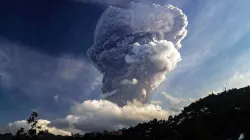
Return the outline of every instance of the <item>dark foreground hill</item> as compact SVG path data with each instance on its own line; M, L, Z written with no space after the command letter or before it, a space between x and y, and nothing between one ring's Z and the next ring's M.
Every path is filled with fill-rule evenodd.
M170 116L168 120L157 120L155 119L151 121L146 123L138 124L137 126L126 129L123 129L117 132L91 133L85 134L84 136L76 135L69 137L55 136L47 133L43 133L38 136L33 136L33 139L72 139L95 140L145 140L149 139L162 140L238 140L240 136L245 140L250 140L250 86L244 88L238 89L233 89L220 93L216 95L212 94L191 104L183 109L182 113L175 117ZM13 138L17 139L21 137L15 137L8 135L9 138ZM23 137L23 139L28 139L27 137Z

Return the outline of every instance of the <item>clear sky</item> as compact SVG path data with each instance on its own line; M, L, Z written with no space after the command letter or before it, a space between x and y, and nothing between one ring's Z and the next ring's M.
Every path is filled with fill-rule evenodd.
M101 93L101 82L102 76L92 65L86 54L87 49L93 44L93 33L97 22L102 12L107 8L107 4L103 3L96 4L95 0L91 2L87 3L83 0L74 1L72 0L28 0L24 1L16 0L0 1L0 16L1 20L0 25L0 131L5 129L6 124L19 120L23 120L29 115L32 110L39 112L42 119L51 120L55 120L65 118L64 120L71 119L69 115L80 113L73 110L81 109L86 112L86 107L97 103L83 101L99 100ZM249 44L250 32L250 27L249 0L157 0L156 3L163 4L172 4L182 9L188 18L188 35L183 41L180 51L182 58L177 67L173 72L167 74L167 78L154 93L152 99L152 104L159 104L162 110L166 110L170 113L176 112L189 103L209 94L213 91L217 92L221 91L225 88L238 88L250 84L250 48ZM90 112L99 115L103 112L97 110L96 113ZM133 124L127 119L125 119L128 125ZM107 0L108 3L113 3L113 0ZM115 3L122 6L121 1ZM101 118L92 121L94 122L103 119ZM113 121L118 120L114 116ZM105 102L104 105L109 104ZM84 121L78 121L84 123Z

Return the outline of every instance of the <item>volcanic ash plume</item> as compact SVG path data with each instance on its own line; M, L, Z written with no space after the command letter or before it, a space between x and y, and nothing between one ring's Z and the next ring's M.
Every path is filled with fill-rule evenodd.
M103 85L102 90L105 98L120 105L125 105L127 101L131 101L135 99L143 103L149 95L165 78L166 73L174 70L178 62L182 60L178 49L181 48L181 40L186 36L187 32L186 28L187 24L187 18L180 9L177 8L170 5L163 6L157 5L146 5L135 3L131 3L128 7L122 8L111 6L105 11L99 20L94 35L94 45L88 50L88 54L95 66L103 75Z

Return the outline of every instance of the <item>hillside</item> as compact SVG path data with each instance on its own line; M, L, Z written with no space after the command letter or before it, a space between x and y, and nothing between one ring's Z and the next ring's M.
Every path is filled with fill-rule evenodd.
M250 139L250 86L244 88L238 89L233 89L220 93L216 95L212 94L191 104L183 109L183 110L179 115L174 117L170 116L168 120L157 120L155 119L151 121L146 123L138 124L137 126L126 129L123 129L115 133L106 132L102 133L88 133L83 136L77 135L72 136L74 137L67 137L48 135L49 134L37 136L35 139L41 138L52 139L71 139L102 140L118 139L129 140L127 139L135 140L141 139L146 140L146 139L167 140L233 140L238 140L240 135L242 136L244 135L245 140Z
M250 86L244 88L238 89L233 89L220 93L216 95L212 94L191 104L187 108L186 106L180 115L174 117L170 116L168 121L160 120L161 121L154 120L143 124L139 124L135 127L124 131L124 135L128 133L132 137L137 134L142 134L141 138L145 136L145 138L154 139L152 138L158 139L181 140L226 140L230 139L233 140L237 140L242 133L246 139L250 139L249 134L250 136ZM150 135L143 133L150 129Z

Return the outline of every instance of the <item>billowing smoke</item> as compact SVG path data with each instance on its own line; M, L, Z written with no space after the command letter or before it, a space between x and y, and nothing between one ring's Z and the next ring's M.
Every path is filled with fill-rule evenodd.
M102 90L105 98L120 105L125 105L127 101L135 99L141 102L145 102L154 89L164 80L166 74L174 69L179 61L181 61L181 56L177 49L181 48L181 42L187 33L186 27L188 23L186 15L179 9L171 5L160 6L155 4L151 5L146 5L138 3L131 3L126 8L122 8L111 6L105 11L99 20L94 35L94 44L88 51L88 55L96 67L103 75L102 84L103 82Z

